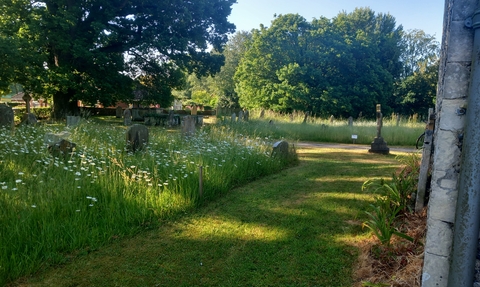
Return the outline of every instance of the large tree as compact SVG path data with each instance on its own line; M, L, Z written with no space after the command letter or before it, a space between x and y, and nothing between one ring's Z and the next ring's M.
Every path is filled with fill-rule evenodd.
M394 17L387 14L377 14L369 8L357 8L351 13L341 13L331 20L321 18L308 22L301 16L292 14L282 15L273 20L269 28L263 27L253 32L253 39L238 68L235 78L237 82L236 89L240 96L241 105L247 107L259 107L288 112L294 109L314 112L319 115L354 116L361 112L365 115L374 116L374 108L377 103L386 104L388 99L393 93L394 82L400 75L402 66L399 60L401 52L400 46L402 27L396 25Z
M223 55L209 52L210 48L221 50L224 43L228 40L227 35L236 29L227 19L235 0L197 0L193 1L171 0L48 0L41 1L25 0L0 0L0 39L7 39L14 42L16 48L20 51L28 51L23 55L19 55L18 68L22 72L15 72L7 77L1 74L0 82L7 80L23 84L25 89L45 96L52 95L57 118L70 112L77 100L93 103L99 101L106 105L122 100L132 99L133 90L149 102L157 102L165 105L172 100L171 89L182 84L180 69L201 74L215 73L223 63Z

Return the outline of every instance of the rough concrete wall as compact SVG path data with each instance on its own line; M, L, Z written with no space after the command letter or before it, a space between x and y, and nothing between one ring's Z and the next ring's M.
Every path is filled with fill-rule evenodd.
M453 227L458 189L457 191L461 154L461 138L465 125L465 116L459 115L458 110L466 105L470 76L470 69L472 60L473 38L473 29L465 27L465 20L472 16L478 4L478 0L445 0L445 6L444 25L437 97L436 116L436 127L434 137L434 159L431 186L431 192L428 207L427 231L422 281L422 287L436 286L435 287L447 286L453 238Z

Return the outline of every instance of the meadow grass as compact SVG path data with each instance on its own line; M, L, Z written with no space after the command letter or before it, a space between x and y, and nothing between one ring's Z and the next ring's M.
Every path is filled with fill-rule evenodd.
M390 177L400 164L393 155L382 155L370 154L363 150L305 148L298 150L301 164L265 177L236 189L222 197L203 204L201 208L165 222L157 228L124 240L116 240L95 252L79 257L65 265L17 282L20 286L339 286L354 286L353 272L358 258L358 243L369 236L368 231L361 228L361 222L366 219L364 211L373 200L372 195L361 191L362 184L365 180L377 177Z
M291 114L282 114L266 111L263 118L260 118L260 112L255 110L250 113L250 119L248 123L242 122L237 122L231 126L231 118L225 116L220 118L218 122L229 125L239 133L254 135L260 137L283 138L299 141L328 142L343 143L370 144L377 135L377 125L375 121L369 121L364 119L358 120L354 120L353 125L349 126L347 119L324 119L310 116L304 124L304 114L299 112L295 112ZM396 116L384 117L381 135L389 146L414 146L417 138L425 131L425 123L418 121L417 117L413 116L409 118L401 118L397 125ZM351 135L357 135L357 139L353 140Z
M44 142L45 133L56 133L68 129L61 125L22 126L13 132L0 128L0 265L0 286L23 275L34 273L42 267L64 263L67 254L81 254L90 252L114 239L131 235L158 226L162 219L173 218L191 210L197 205L217 197L234 187L265 175L277 172L287 165L284 159L270 157L271 140L264 138L260 140L237 134L223 127L199 131L195 136L185 137L161 128L150 128L150 141L147 150L133 154L125 150L125 127L111 123L105 124L85 121L80 125L69 129L70 135L68 139L77 145L73 155L63 158L57 158L50 155ZM199 198L199 166L203 166L203 197Z

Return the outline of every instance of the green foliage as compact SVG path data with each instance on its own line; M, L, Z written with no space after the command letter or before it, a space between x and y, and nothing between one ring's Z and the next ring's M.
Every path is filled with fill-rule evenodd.
M217 0L181 1L160 1L156 0L112 1L103 0L94 2L83 0L66 2L61 0L45 1L6 1L0 7L0 46L10 48L3 50L9 55L7 66L13 66L0 75L0 86L17 81L33 94L53 97L56 117L70 112L77 99L91 104L99 101L107 106L120 100L128 101L133 99L133 94L147 103L155 102L165 105L172 101L171 90L182 85L180 68L201 75L217 72L223 63L224 55L208 52L210 45L220 52L228 34L234 31L234 25L227 21L234 0L221 1Z
M373 107L378 103L385 104L392 93L394 81L400 76L402 66L399 60L402 27L395 27L395 20L391 15L376 14L370 8L358 8L350 14L341 13L331 20L322 18L307 22L302 16L290 14L281 15L274 19L270 27L253 31L252 41L235 74L236 90L240 97L240 105L247 108L266 108L284 112L295 110L311 111L319 116L327 116L331 115L348 117L363 112L364 116L374 115Z
M404 166L398 175L393 175L392 181L387 183L384 179L374 180L367 180L362 187L362 191L367 191L374 194L375 198L375 203L371 205L372 212L366 212L369 219L362 224L371 230L380 241L382 245L389 246L392 236L395 235L410 241L414 239L397 230L395 224L396 220L400 214L411 210L412 196L416 191L416 183L418 180L418 174L419 170L418 157L415 153L398 159Z

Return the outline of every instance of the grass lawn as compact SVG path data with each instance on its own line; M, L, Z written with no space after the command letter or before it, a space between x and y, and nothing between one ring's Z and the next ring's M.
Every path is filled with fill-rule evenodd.
M355 243L370 235L366 230L362 230L361 223L366 218L364 213L372 199L370 194L362 194L361 185L365 180L380 177L389 178L399 165L394 153L388 156L372 154L357 150L303 148L298 150L300 159L299 165L240 187L215 200L205 204L195 211L161 223L159 228L141 233L134 237L114 241L110 244L87 254L71 254L64 265L40 271L36 276L18 279L12 286L353 286L353 275L359 252Z

